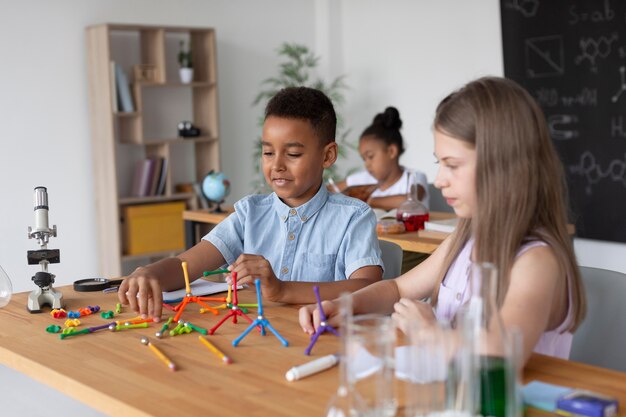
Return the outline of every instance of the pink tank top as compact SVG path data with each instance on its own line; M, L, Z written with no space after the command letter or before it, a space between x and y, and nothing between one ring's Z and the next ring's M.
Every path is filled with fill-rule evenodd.
M473 247L473 239L469 239L457 257L452 263L439 289L438 300L435 310L435 314L438 320L448 321L454 318L461 306L470 299L469 282L469 277L472 263L470 258ZM556 329L544 332L534 348L534 352L558 357L568 360L572 341L572 334L565 330L572 319L572 297L570 279L568 275L568 310L566 318ZM548 245L542 241L531 241L522 245L516 255L517 258L531 248Z

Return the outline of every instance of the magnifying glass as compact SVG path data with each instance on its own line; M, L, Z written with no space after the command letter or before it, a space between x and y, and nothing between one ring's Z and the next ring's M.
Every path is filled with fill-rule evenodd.
M116 279L110 280L106 278L88 278L74 281L73 285L73 289L78 292L87 292L102 291L114 287L119 286L124 279Z

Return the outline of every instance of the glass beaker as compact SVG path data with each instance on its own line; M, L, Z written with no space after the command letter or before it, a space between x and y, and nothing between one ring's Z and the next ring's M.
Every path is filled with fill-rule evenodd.
M353 317L348 326L346 338L346 351L348 382L363 401L365 409L363 416L390 417L395 415L397 410L397 404L394 387L394 368L396 331L390 316L378 314L368 314Z
M508 333L505 329L499 311L499 307L497 303L498 275L496 267L490 263L474 263L471 270L470 281L471 296L465 310L461 321L472 341L474 353L474 364L476 371L475 377L480 383L475 385L480 388L475 394L479 404L478 411L482 416L505 417L516 417L520 415L518 371L521 333Z
M347 368L347 337L348 325L352 320L352 301L351 294L347 293L342 293L340 297L340 342L341 348L339 360L339 382L336 393L331 398L327 406L326 417L345 417L360 416L364 415L365 409L365 405L359 394L355 392L354 388L349 379Z
M476 408L474 396L472 392L473 373L472 351L471 346L465 338L463 332L452 328L446 323L437 323L431 326L422 327L413 324L410 329L410 370L409 385L406 391L406 416L415 417L437 416L458 417L472 417Z
M429 213L427 208L418 198L418 186L416 174L409 171L407 174L407 199L397 208L396 215L396 219L404 223L407 232L422 230L424 229L424 223L429 220Z
M12 284L10 279L8 275L0 265L0 308L6 306L10 301L13 292L12 288Z

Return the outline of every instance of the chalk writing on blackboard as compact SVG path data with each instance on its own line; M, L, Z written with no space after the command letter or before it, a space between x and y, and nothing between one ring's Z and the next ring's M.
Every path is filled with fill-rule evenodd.
M548 125L552 138L556 140L567 140L579 137L579 133L575 126L578 122L578 116L574 114L553 114L548 117Z
M546 36L542 37L536 37L525 39L525 47L526 69L527 75L531 78L537 78L553 76L561 76L564 72L564 61L563 42L561 36Z
M621 84L620 88L614 96L613 96L611 100L615 103L620 97L623 92L626 91L626 80L625 75L626 67L624 66L620 66L619 71L620 72Z
M589 61L591 67L590 68L592 72L596 73L598 68L597 65L597 59L601 58L605 59L612 53L612 43L620 38L617 33L613 33L610 37L602 36L596 38L590 37L581 37L579 43L581 50L581 54L575 57L575 64L580 65L585 60Z
M582 106L595 107L598 103L597 96L598 98L597 88L593 88L583 87L578 93L571 95L562 94L555 88L542 87L534 91L533 95L540 105L540 106L544 107L565 106L563 107Z
M593 186L603 180L607 180L619 183L620 181L626 189L626 153L623 160L617 159L612 160L605 169L597 162L593 152L586 151L581 154L579 163L568 167L571 174L580 176L584 178L586 182L585 191L587 195L591 195L593 191Z
M537 12L539 5L539 0L506 0L504 4L506 8L519 12L525 17L533 17Z

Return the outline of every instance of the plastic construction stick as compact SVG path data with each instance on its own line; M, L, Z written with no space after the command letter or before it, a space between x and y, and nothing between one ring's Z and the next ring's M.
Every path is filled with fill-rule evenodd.
M191 294L190 282L189 279L187 266L187 262L185 261L184 261L181 263L184 275L185 282L186 294Z
M315 293L316 298L321 321L319 326L316 331L311 337L311 342L305 350L305 355L310 355L313 347L317 341L320 335L326 332L330 332L336 336L339 336L338 332L331 326L327 324L327 318L322 308L320 295L319 290L319 286L314 286L313 289Z
M168 319L163 325L160 331L156 332L155 335L157 338L161 338L164 333L169 327L173 320L173 317L169 317Z
M142 328L146 328L148 327L148 323L140 323L140 324L120 325L109 324L109 330L114 331L126 330L133 329Z
M258 314L257 319L253 321L250 325L240 336L233 340L232 345L236 347L243 338L256 326L260 326L261 330L261 335L265 335L265 327L267 327L275 336L280 341L283 346L287 347L289 342L285 339L278 333L264 316L263 314L263 310L261 292L260 281L257 277L254 282L256 287L258 306Z
M149 341L148 337L141 337L141 343L149 347L156 356L172 371L176 371L176 366L173 361L166 356L162 351Z
M207 329L206 329L196 326L189 322L185 322L184 325L185 327L190 328L204 335L207 335L208 333Z
M227 356L214 345L209 341L205 338L201 336L198 336L198 339L208 348L220 358L223 362L227 364L231 364L232 363L232 359L231 358Z
M212 275L221 274L225 274L231 272L226 269L219 269L217 270L209 271L205 271L203 272L203 276L206 277Z
M240 316L247 320L251 323L254 321L248 317L238 306L237 289L237 273L233 271L232 275L233 283L232 285L233 289L233 293L232 306L230 312L223 318L213 327L209 330L209 334L213 334L228 318L233 317L233 323L237 324L237 316Z
M84 334L88 334L92 332L88 329L82 329L84 330L75 331L68 333L63 333L59 334L59 338L62 340L68 337L73 336Z

